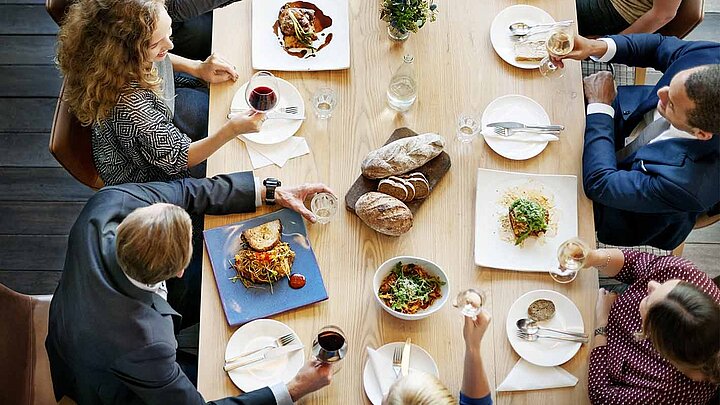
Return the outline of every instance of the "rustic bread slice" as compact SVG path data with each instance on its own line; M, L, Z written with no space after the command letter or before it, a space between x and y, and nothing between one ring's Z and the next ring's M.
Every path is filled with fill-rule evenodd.
M403 201L408 197L408 189L401 183L391 179L384 179L379 182L377 190L382 193L389 195Z
M402 184L405 188L407 190L408 194L406 198L401 200L405 202L409 202L415 199L415 189L413 185L408 181L405 179L401 177L395 176L391 176L387 178L394 181L399 184Z
M272 249L281 241L282 225L279 219L242 231L242 237L249 246L252 249L256 251L267 251Z
M406 181L413 185L415 192L415 199L423 199L427 197L430 192L430 188L428 180L426 178L422 173L416 172L406 177Z

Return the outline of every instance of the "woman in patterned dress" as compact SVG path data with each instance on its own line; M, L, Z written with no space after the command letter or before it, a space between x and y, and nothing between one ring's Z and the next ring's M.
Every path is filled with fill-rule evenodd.
M603 274L629 284L628 288L619 296L601 289L597 300L594 345L590 358L589 379L589 394L592 404L707 404L718 388L720 381L720 290L706 274L700 271L690 262L680 257L654 255L631 250L601 249L590 252L587 264L595 267Z
M173 49L171 21L162 0L80 0L70 7L59 33L57 61L66 79L65 96L72 111L84 125L92 125L93 158L99 173L106 185L134 182L164 181L188 177L192 169L195 176L204 176L201 163L224 144L242 133L256 132L264 118L262 114L241 114L232 118L214 133L207 135L208 91L206 84L237 80L238 76L233 66L218 56L212 55L204 61L194 61L168 53Z

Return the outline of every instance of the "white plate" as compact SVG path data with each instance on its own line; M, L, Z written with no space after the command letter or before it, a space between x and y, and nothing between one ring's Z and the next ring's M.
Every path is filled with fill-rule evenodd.
M556 254L558 248L562 242L577 235L578 226L577 213L577 177L570 175L542 175L499 171L484 169L478 169L476 192L475 235L475 263L479 266L521 271L545 272L558 265ZM504 231L501 225L501 217L507 217L509 207L500 202L507 192L517 190L535 190L551 200L550 225L548 232L540 238L530 237L525 240L522 245L516 246L511 232Z
M554 317L547 321L539 322L540 326L579 332L584 332L584 322L578 309L572 301L560 293L549 290L535 290L527 293L516 300L510 308L506 321L506 332L510 343L519 356L531 363L541 366L556 366L564 363L571 359L581 347L581 343L543 339L533 342L523 340L516 335L517 328L516 323L518 319L528 318L527 308L534 301L540 299L550 300L554 303L556 310ZM545 332L540 332L546 334L553 334Z
M439 378L439 372L435 362L428 352L419 346L411 343L410 368L412 369L426 372ZM382 401L382 393L368 358L365 363L363 371L363 383L365 392L368 398L373 405L381 405ZM392 359L396 347L404 345L404 342L393 342L382 346L375 350L380 354L385 357Z
M268 119L262 125L260 132L250 133L238 136L242 139L245 139L258 144L275 144L286 140L293 136L301 126L304 120ZM279 111L282 107L298 106L298 116L305 116L305 107L302 97L297 89L290 83L278 77L278 87L279 99L274 111ZM250 109L246 100L245 93L248 83L246 82L236 92L231 104L231 109Z
M307 0L315 5L326 15L332 19L332 24L321 32L315 45L322 44L329 35L333 36L329 44L311 57L301 58L290 55L283 49L273 29L281 8L288 0L254 0L252 10L252 63L254 69L263 70L304 71L333 70L346 69L350 67L350 40L349 31L348 0Z
M254 390L281 382L290 382L304 364L304 350L298 350L277 358L261 362L228 372L231 379L238 388L245 392ZM225 355L225 360L234 357L246 351L253 350L268 345L273 344L278 337L291 333L295 333L291 328L280 322L269 319L258 319L244 325L234 332L227 344ZM301 343L298 338L294 344Z
M526 125L550 125L550 119L543 107L532 99L521 95L507 95L498 98L493 101L485 108L481 120L484 129L488 124L495 122L511 121L520 122ZM515 160L527 160L540 154L546 147L549 142L531 142L513 141L511 136L506 139L491 137L484 137L485 142L498 154L508 159Z
M516 67L527 69L537 69L540 63L536 61L526 62L520 62L515 60L514 43L510 36L509 25L518 22L523 22L529 25L544 23L551 23L556 21L548 13L541 9L533 6L525 5L514 5L506 8L496 15L491 25L490 32L491 42L497 54L508 63ZM531 37L534 39L541 40L545 38L541 34Z

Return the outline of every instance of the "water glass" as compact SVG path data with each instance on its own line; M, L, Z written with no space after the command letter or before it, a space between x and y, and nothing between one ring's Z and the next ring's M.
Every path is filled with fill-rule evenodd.
M314 94L312 100L312 105L316 116L320 119L326 119L332 116L332 113L337 103L337 96L334 90L328 87L324 87L317 90Z
M472 318L472 320L476 320L478 314L482 313L482 308L487 299L484 291L470 288L460 292L454 300L452 305L460 310L460 311L464 316Z
M327 224L337 212L338 206L338 199L332 194L324 192L318 193L312 198L310 206L311 210L315 215L318 223L323 224Z
M458 116L456 134L458 140L462 143L470 143L476 138L480 131L481 127L480 122L471 115L469 114L463 113Z
M561 244L558 249L557 254L559 265L557 269L551 269L550 274L552 279L559 283L568 283L573 281L576 277L579 270L585 267L585 263L590 251L590 247L583 241L578 238L571 238Z

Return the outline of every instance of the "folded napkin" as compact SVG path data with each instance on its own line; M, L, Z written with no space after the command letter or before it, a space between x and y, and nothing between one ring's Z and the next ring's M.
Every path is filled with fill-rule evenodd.
M392 366L392 358L384 356L384 355L369 347L367 347L368 359L379 387L382 393L382 397L385 397L391 387L397 379ZM417 372L411 366L409 369L409 373Z
M245 143L252 164L254 169L258 169L273 164L283 167L289 159L301 156L309 153L310 151L305 138L297 137L292 137L287 140L280 143L267 145L254 143L243 139Z
M574 386L579 382L577 378L560 367L545 367L532 364L521 358L516 364L502 383L497 387L497 391L513 391L534 390Z
M494 132L494 128L490 127L484 127L481 133L485 138L492 138L506 140L510 141L525 142L541 142L556 141L560 139L556 136L551 134L547 134L527 132L522 132L518 131L507 137L498 135Z

